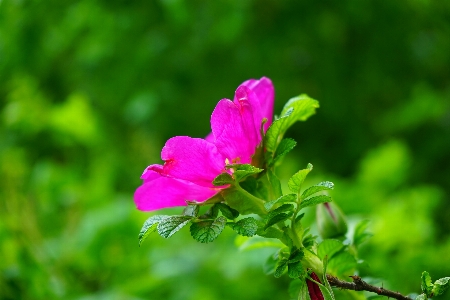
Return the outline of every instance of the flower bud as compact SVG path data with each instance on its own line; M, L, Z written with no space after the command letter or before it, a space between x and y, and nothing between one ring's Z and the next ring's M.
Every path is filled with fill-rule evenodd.
M311 299L312 300L324 300L324 297L317 283L314 282L308 279L306 279L306 283L308 288L309 295ZM321 282L318 276L313 272L309 276L317 282L321 283Z
M347 225L344 214L337 205L333 202L317 205L316 214L318 229L320 235L323 239L332 238L336 238L343 237L347 232Z
M323 263L321 259L318 256L311 252L307 249L303 249L304 251L304 257L302 262L303 266L309 269L312 269L312 271L320 276L324 275L323 274Z

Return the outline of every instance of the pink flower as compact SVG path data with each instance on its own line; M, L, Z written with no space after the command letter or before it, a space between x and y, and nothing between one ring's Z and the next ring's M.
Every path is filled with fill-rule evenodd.
M186 200L204 201L210 198L220 191L224 187L217 187L212 184L215 177L226 171L225 167L227 163L249 163L262 139L260 131L263 118L268 120L264 125L264 130L267 130L272 121L274 94L272 82L264 77L259 80L252 79L244 82L236 90L234 100L222 99L216 106L211 117L211 123L212 133L204 139L185 136L177 136L168 140L162 150L161 157L164 162L164 165L149 165L141 176L144 182L135 192L134 197L137 208L144 211L150 211L169 207L182 206L186 205Z

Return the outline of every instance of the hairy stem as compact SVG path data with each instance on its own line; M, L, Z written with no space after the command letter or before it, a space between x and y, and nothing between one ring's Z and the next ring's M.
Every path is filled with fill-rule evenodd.
M331 286L336 287L343 289L353 290L358 291L367 291L375 293L382 296L386 296L390 298L401 300L412 300L412 299L397 292L392 291L385 289L382 287L377 287L369 284L364 281L358 276L350 276L354 282L348 282L341 280L334 276L327 274L326 277Z

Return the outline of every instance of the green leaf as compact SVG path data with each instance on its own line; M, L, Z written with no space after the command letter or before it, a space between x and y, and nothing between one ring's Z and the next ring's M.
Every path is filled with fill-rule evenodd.
M294 248L291 253L289 257L289 261L287 262L291 263L300 262L302 260L304 256L304 252L300 249Z
M217 205L219 203L215 203L217 204L212 205L203 215L199 216L199 219L214 219L218 216L219 208Z
M317 236L315 236L311 234L304 236L304 237L302 241L303 246L307 249L311 250L314 245L316 242Z
M285 202L295 203L297 199L297 195L295 194L287 194L285 195L284 195L275 200L267 202L264 205L264 206L268 212L275 204L287 203Z
M279 259L274 275L277 279L278 278L282 276L286 270L287 266L287 259L281 259L280 261Z
M273 190L274 196L275 197L280 197L282 196L282 192L280 180L278 178L272 170L268 169L267 171L267 175L271 186Z
M268 220L264 228L264 230L273 225L277 223L282 222L286 220L291 217L292 214L282 213L275 215Z
M289 263L288 264L288 276L293 279L301 277L303 277L306 275L306 271L302 265L301 262L297 261L299 262Z
M334 184L333 183L328 181L323 181L325 182L321 182L316 185L312 186L304 191L303 190L302 197L304 199L305 199L314 194L325 190L331 190L334 188Z
M141 245L143 241L147 238L149 234L156 231L156 228L159 222L160 222L166 218L171 217L167 215L154 215L146 220L143 225L140 232L138 237L139 239L139 246Z
M223 203L218 203L216 205L223 215L228 219L234 220L235 219L239 216L239 212L236 210Z
M206 243L214 241L223 230L225 226L227 221L225 217L221 216L214 220L208 220L197 222L192 223L190 227L191 236L196 240L202 243Z
M331 273L335 274L338 276L343 276L348 273L352 271L356 267L357 263L355 257L350 254L351 253L345 252L340 252L336 254L335 255L332 260L329 261L328 266L328 267L331 271Z
M245 190L239 187L229 187L231 188L224 189L221 193L229 206L238 211L243 215L255 213L258 214L262 214L266 213L264 206L264 201L256 198Z
M353 244L357 247L363 243L365 241L373 235L371 234L366 231L368 227L370 221L368 220L363 220L356 224L353 237Z
M258 225L256 221L253 217L250 217L242 219L235 223L227 223L228 227L229 226L235 231L239 234L243 236L251 237L255 235L258 229Z
M240 251L245 251L264 248L280 248L285 246L279 239L275 238L267 238L258 236L254 236L250 238L242 236L237 236L239 237L235 240L240 240L241 242L242 243L237 243L237 247L238 245Z
M264 226L258 228L257 235L258 235L265 238L272 238L282 240L283 236L283 232L280 230L272 227L264 228Z
M177 232L183 227L189 223L192 219L192 217L188 216L171 216L162 220L161 220L157 227L158 234L165 238L168 238Z
M183 215L187 216L196 217L197 217L199 210L199 205L193 204L189 204L183 211Z
M214 186L222 186L235 183L233 178L229 173L223 172L214 179L213 182L212 182Z
M288 184L289 189L294 193L299 193L302 185L305 179L308 174L313 168L312 164L308 164L306 169L300 170L289 179Z
M318 196L313 197L303 200L300 204L300 209L302 209L311 206L316 205L321 203L330 202L332 201L331 197L324 195L320 195Z
M296 145L298 143L294 140L289 138L283 138L276 149L273 160L273 163L279 160L292 150Z
M328 258L332 259L333 255L341 250L344 246L342 242L338 240L334 239L325 239L318 245L317 254L319 258L324 259L325 256L329 257Z
M278 260L277 257L277 255L270 255L267 259L263 265L263 271L265 275L270 275L274 273L276 269Z
M305 94L292 98L285 105L281 113L282 116L288 112L288 111L293 110L287 120L283 124L281 131L284 133L288 128L298 121L306 121L311 115L315 114L315 109L319 107L319 102L311 98Z
M429 298L424 294L422 294L418 296L414 299L417 300L426 300Z
M433 286L432 282L431 277L427 271L425 271L422 273L421 280L421 286L422 292L426 294L429 297L431 297Z
M257 174L263 171L265 169L261 169L254 166L250 164L230 164L225 167L229 169L231 168L234 170L233 175L234 179L239 182L243 179L248 176Z
M284 123L287 122L290 115L293 111L293 109L290 109L285 112L281 117L273 121L273 122L268 129L264 138L265 138L265 142L266 150L269 152L275 153L278 143L279 139L283 136L284 133L283 128L285 128Z
M438 296L442 294L448 289L450 281L450 277L445 277L438 280L436 280L433 286L432 292L433 296Z

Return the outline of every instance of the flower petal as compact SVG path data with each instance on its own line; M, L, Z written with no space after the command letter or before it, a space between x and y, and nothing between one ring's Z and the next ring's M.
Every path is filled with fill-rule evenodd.
M241 86L245 86L252 90L256 98L248 98L251 104L254 112L255 121L255 125L259 130L262 118L267 118L268 122L266 122L264 126L265 132L272 122L273 111L274 103L274 88L272 83L270 79L263 76L260 80L250 79L241 84Z
M167 176L189 181L196 184L207 187L213 187L212 182L220 173L224 172L225 158L219 152L214 144L203 139L184 136L177 136L168 140L162 150L161 157L165 162L162 173Z
M217 193L221 189L215 188L210 188L197 185L187 181L166 177L159 175L159 177L149 181L147 181L136 190L134 196L135 203L138 209L144 211L150 211L165 208L181 206L186 206L186 200L195 200L199 202L205 201Z
M254 141L250 140L250 137L246 130L239 106L227 99L222 99L217 105L214 110L211 117L211 126L215 139L215 145L222 155L231 162L242 163L251 163L251 156L255 153ZM247 108L241 107L243 109L250 109L249 105Z

